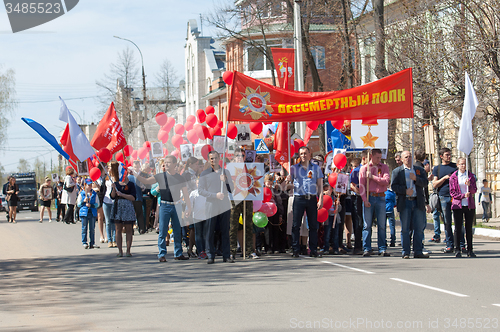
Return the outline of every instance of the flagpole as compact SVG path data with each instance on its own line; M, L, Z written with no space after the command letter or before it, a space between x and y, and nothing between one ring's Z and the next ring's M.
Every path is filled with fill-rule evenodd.
M243 223L243 237L242 246L243 260L247 259L246 258L246 200L244 200L243 203L243 215L242 219Z
M225 166L226 152L228 141L227 130L228 132L228 126L229 120L226 120L226 128L224 145L223 156L222 167L221 174L225 174L224 170ZM223 193L223 191L224 181L221 181L221 193Z
M414 116L412 119L412 141L411 156L413 163L412 161L412 169L414 169L414 160L413 162L414 157L414 147L415 143L414 134L414 124L415 126L414 120Z
M286 123L287 127L287 137L288 143L289 143L287 147L288 151L288 161L289 169L287 171L289 175L291 172L291 157L290 152L291 142L289 132L289 122Z

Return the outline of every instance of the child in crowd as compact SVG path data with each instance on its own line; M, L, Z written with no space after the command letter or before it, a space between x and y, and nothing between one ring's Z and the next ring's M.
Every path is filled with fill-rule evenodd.
M389 189L385 192L386 210L386 218L389 223L390 231L390 247L395 247L396 238L395 231L395 217L394 208L396 205L396 194L390 189Z
M189 197L192 205L192 210L194 227L195 233L194 231L196 250L197 248L198 259L207 259L208 257L205 251L205 233L207 225L205 209L206 201L206 197L199 195L198 188L197 190L199 180L196 178L196 188L190 193Z
M77 204L79 208L79 215L81 220L82 228L82 244L85 249L90 249L94 248L95 240L95 222L97 214L97 209L99 206L99 202L96 193L92 188L92 179L85 179L85 185L84 190L80 191L78 200ZM90 243L87 242L87 232L89 235Z

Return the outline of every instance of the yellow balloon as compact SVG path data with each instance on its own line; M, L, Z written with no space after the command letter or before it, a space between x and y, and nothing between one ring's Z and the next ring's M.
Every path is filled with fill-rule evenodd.
M242 216L241 214L239 218L239 222L242 226L243 225L243 221Z
M168 231L169 234L172 234L173 233L173 229L171 227Z

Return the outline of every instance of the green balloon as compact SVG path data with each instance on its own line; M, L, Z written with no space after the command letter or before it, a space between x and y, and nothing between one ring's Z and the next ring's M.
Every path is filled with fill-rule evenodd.
M260 228L264 228L268 223L268 217L262 212L255 212L253 216L253 221L256 226Z

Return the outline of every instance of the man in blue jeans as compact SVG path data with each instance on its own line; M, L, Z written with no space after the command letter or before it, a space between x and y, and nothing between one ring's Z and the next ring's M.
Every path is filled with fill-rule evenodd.
M410 225L413 224L413 244L414 258L428 258L429 256L423 253L423 247L422 242L424 233L425 213L425 198L424 189L428 184L428 180L424 168L416 165L412 167L411 153L408 151L403 151L401 156L403 165L395 169L392 174L391 188L397 195L397 207L400 214L401 228L402 258L406 259L410 258L410 244L411 240L410 233Z
M319 166L310 162L311 154L309 147L304 146L299 149L300 162L290 167L290 174L287 179L294 187L293 215L292 232L292 243L293 253L292 257L298 258L300 251L300 229L303 217L305 212L307 216L309 228L309 242L310 256L318 258L322 255L317 253L318 235L318 230L317 211L323 206L323 172Z
M451 162L451 149L444 147L439 150L439 156L441 159L441 165L435 166L433 169L433 176L432 185L438 192L440 200L442 213L444 218L446 243L446 246L444 250L445 253L454 253L454 238L452 228L451 196L449 190L449 178L457 169L456 164ZM439 212L435 212L435 222L436 220ZM461 242L463 246L465 242L463 238Z
M182 208L180 194L182 192L187 208L185 212L186 217L191 215L192 206L188 194L186 180L176 172L177 160L174 156L170 155L165 157L161 165L161 171L155 175L147 178L140 175L139 172L130 167L129 170L133 172L137 180L145 184L153 185L158 182L161 198L160 207L158 244L159 252L158 256L159 262L166 262L166 238L168 231L169 222L171 222L174 236L174 252L175 260L186 260L190 258L183 255L182 251L181 230L180 220L182 217Z

